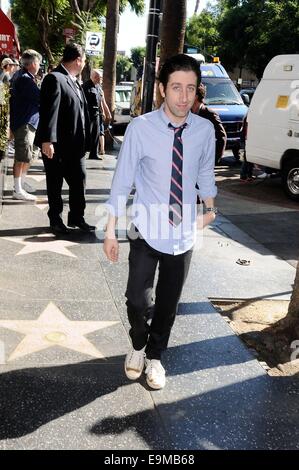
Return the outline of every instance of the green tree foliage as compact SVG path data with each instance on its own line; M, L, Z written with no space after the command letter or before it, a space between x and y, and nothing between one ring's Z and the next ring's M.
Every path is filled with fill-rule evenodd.
M130 5L132 11L136 13L136 15L141 15L144 13L145 9L145 1L143 0L120 0L120 14L123 13L123 12L127 5Z
M12 10L12 17L18 28L18 33L22 49L33 48L47 56L49 63L53 63L61 51L64 43L64 39L62 34L64 26L70 21L72 14L68 0L32 0L29 2L26 0L12 0L11 4Z
M250 69L260 78L266 65L275 55L299 52L299 15L298 0L219 0L215 6L209 6L199 15L194 15L188 22L186 33L186 42L200 47L205 54L220 55L222 62L229 71L237 66L241 68L246 67Z
M75 39L84 45L86 31L90 30L95 31L101 31L101 26L100 21L106 14L107 0L11 0L12 16L13 20L18 28L18 33L22 50L28 48L32 48L46 55L49 63L51 64L60 58L65 42L62 30L66 27L73 26L78 30ZM124 11L125 8L128 4L136 14L142 14L144 10L144 0L121 0L121 5L120 12Z
M7 145L8 140L9 108L9 97L10 95L9 90L9 86L5 84L0 82L0 162L3 157L5 153Z
M206 9L199 15L193 15L189 20L187 24L186 33L186 43L200 48L202 54L206 56L209 55L215 55L219 52L217 52L219 41L219 34L217 24L217 18L216 13L210 10Z
M117 55L116 70L116 81L117 83L121 81L128 81L130 78L130 71L132 67L132 63L128 57L121 55Z
M232 68L237 65L241 66L246 66L256 73L257 77L261 78L264 69L270 59L276 55L299 52L299 12L297 0L280 0L279 2L274 0L220 0L219 5L219 13L218 24L220 41L219 44L219 49L222 60L228 68Z
M137 79L141 78L143 71L144 60L146 52L146 48L144 47L136 47L131 49L131 60L133 64L137 71Z

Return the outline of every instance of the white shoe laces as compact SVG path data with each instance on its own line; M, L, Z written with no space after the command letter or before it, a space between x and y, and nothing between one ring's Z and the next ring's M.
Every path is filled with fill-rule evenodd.
M126 365L127 369L140 370L143 368L144 357L145 357L144 349L143 349L139 351L133 349L131 352L131 353L128 358Z
M151 359L153 360L147 360L147 366L145 370L145 372L148 376L151 381L155 381L157 379L161 378L161 375L163 378L165 374L165 370L160 361L155 359Z

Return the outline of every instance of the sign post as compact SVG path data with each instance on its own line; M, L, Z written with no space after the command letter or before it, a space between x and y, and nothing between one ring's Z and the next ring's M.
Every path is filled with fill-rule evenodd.
M86 32L86 42L85 49L86 55L94 56L98 56L101 54L102 46L102 33L100 32Z

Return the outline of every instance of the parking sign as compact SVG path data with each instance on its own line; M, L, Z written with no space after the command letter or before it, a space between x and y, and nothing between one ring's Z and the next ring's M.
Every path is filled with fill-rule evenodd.
M87 56L88 55L100 55L102 48L102 33L98 32L87 32L86 35L86 44L85 48Z

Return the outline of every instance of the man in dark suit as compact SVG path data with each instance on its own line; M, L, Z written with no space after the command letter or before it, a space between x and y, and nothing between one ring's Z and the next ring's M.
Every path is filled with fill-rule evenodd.
M100 138L100 117L101 95L99 86L100 82L100 73L96 70L92 70L90 78L82 86L88 106L90 121L90 129L91 139L90 148L89 159L95 159L100 160L103 158L98 155L98 150Z
M40 114L40 119L35 142L41 147L46 175L49 209L48 214L51 228L54 233L69 233L69 229L64 225L61 216L63 209L63 203L61 195L63 179L67 182L69 189L69 203L68 226L77 227L86 232L94 231L95 227L88 224L84 221L85 199L85 181L86 177L85 162L85 152L89 149L90 139L90 124L87 103L82 89L76 78L81 72L85 63L85 54L81 45L68 43L65 47L61 64L44 78L41 89Z
M206 94L206 90L204 84L200 82L197 92L197 98L192 108L192 111L200 116L209 120L214 125L216 142L215 153L215 165L217 165L220 159L224 154L226 143L227 138L225 130L222 124L218 113L208 108L204 103L204 99Z

